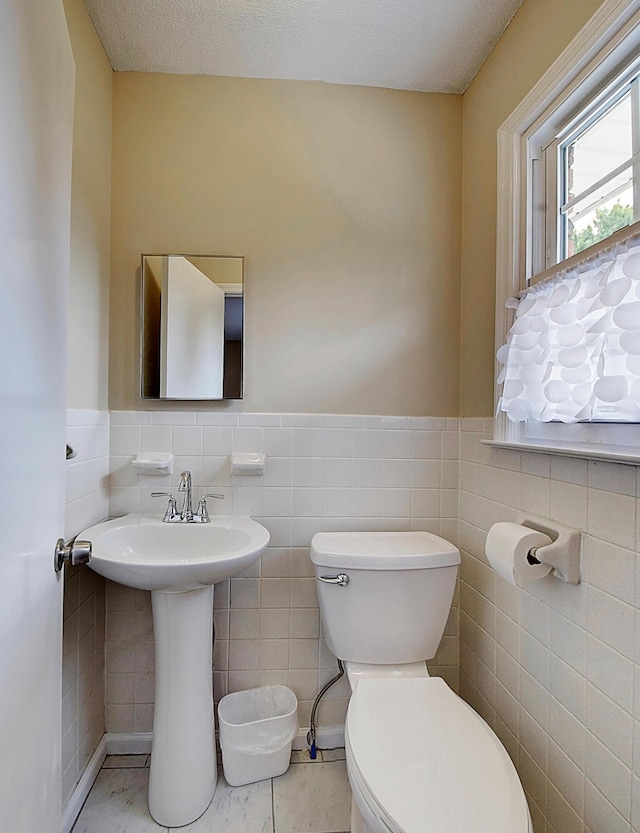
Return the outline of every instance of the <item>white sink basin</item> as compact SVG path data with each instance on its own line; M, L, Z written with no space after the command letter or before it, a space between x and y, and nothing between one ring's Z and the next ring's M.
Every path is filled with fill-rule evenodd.
M216 516L208 524L163 523L159 517L131 514L124 517L100 523L83 531L78 537L92 541L93 549L90 565L93 570L109 579L134 588L155 591L187 591L214 584L241 572L257 560L268 544L270 535L266 529L248 517Z

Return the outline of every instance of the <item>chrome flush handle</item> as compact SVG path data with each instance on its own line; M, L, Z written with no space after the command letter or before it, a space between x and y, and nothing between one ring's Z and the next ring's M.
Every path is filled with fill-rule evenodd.
M349 577L346 573L341 573L334 576L321 576L317 577L317 580L324 583L339 585L339 586L344 587L349 583Z

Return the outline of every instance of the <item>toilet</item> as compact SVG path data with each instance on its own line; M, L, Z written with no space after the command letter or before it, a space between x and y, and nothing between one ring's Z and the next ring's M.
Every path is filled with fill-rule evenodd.
M430 678L425 661L434 657L443 634L453 597L460 558L459 550L441 537L427 532L321 532L313 536L311 546L325 639L330 650L344 662L351 692L345 727L346 763L352 792L351 833L533 833L526 799L515 768L500 741L484 720L439 678Z

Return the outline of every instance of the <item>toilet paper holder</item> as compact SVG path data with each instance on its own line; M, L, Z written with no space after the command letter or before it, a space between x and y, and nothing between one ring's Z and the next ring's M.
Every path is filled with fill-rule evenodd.
M528 556L530 563L544 563L552 568L552 575L566 582L576 584L580 582L580 559L582 534L580 530L529 513L521 513L518 518L518 523L524 526L544 533L552 539L552 543L545 546L532 549Z

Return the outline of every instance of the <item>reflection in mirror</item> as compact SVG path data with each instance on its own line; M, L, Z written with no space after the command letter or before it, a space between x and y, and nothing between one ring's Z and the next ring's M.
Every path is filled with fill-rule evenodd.
M243 313L243 257L172 255L142 255L141 337L141 393L143 398L194 400L242 399Z

